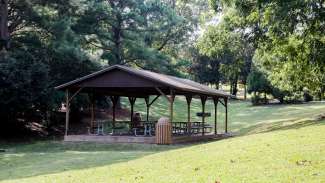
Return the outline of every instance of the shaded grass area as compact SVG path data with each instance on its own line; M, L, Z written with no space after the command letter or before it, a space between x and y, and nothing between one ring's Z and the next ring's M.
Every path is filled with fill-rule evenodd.
M325 121L319 122L301 122L281 127L276 127L269 132L237 137L203 144L195 144L183 146L171 146L139 145L135 144L119 145L89 144L85 143L77 144L64 144L56 142L43 142L27 145L8 145L9 151L1 155L0 177L3 182L99 182L182 182L287 182L322 182L325 178L325 125Z
M227 139L203 144L193 144L169 146L164 146L137 144L106 144L84 143L64 143L56 141L44 141L32 143L11 144L0 143L0 149L7 149L4 153L0 153L0 182L113 182L213 182L217 181L226 182L320 182L325 179L324 171L325 167L325 121L317 122L310 120L321 113L325 113L325 103L315 102L307 104L291 105L251 106L249 102L231 101L229 106L230 130L241 135L231 139ZM177 98L175 105L175 116L177 121L185 121L187 112L185 99ZM168 112L166 101L162 98L151 108L152 119L160 116L167 116ZM193 120L200 120L194 116L201 108L200 101L194 99L192 107ZM222 106L219 104L219 131L224 126L221 121L224 116ZM143 101L137 100L136 110L145 109ZM213 107L212 102L208 102L207 107L212 113ZM214 118L207 118L210 123Z
M65 143L57 141L43 141L29 144L1 144L0 147L6 149L6 153L0 153L0 180L13 179L47 174L58 173L65 171L80 169L84 169L101 166L106 166L111 164L125 162L155 153L172 149L183 147L184 146L163 146L139 144L107 144L85 143Z

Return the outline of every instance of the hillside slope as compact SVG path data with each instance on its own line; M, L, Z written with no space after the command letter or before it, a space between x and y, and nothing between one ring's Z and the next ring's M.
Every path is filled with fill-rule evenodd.
M169 146L170 150L147 155L126 161L122 162L116 162L112 164L103 164L82 169L73 169L61 172L50 174L45 174L32 177L2 180L5 182L102 182L169 182L200 182L204 183L209 182L276 182L325 182L325 121L315 123L307 122L295 124L287 127L283 130L279 129L271 132L238 137L202 144L184 146L180 146L175 149ZM82 152L75 151L75 156L78 157ZM95 152L87 156L96 156ZM118 153L128 153L122 150Z

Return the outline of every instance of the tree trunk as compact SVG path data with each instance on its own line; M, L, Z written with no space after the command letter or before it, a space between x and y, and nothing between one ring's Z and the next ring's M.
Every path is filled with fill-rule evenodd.
M121 101L121 97L118 97L116 107L118 109L122 109Z
M244 84L244 100L248 99L247 98L247 86L245 82Z
M322 101L323 99L324 89L325 87L324 86L320 86L320 90L318 94L319 101Z
M231 81L231 95L237 96L238 89L237 86L237 80L238 82L237 76L235 79Z
M0 50L2 50L4 48L9 49L9 42L10 36L9 38L8 23L8 0L0 0Z
M232 94L233 92L233 86L231 81L230 84L230 89L229 93Z
M216 82L215 85L215 87L218 91L219 87L219 82Z
M233 84L233 88L232 95L237 96L238 89L237 88L237 79Z
M115 26L112 27L113 36L112 40L114 44L113 53L115 60L113 60L113 63L108 61L109 63L114 64L121 64L123 60L122 51L122 26L123 22L122 15L118 12L117 11L114 18L116 18L116 22ZM115 9L122 9L124 5L123 1L121 1L116 5L113 1L109 1L112 8Z
M120 64L122 63L122 59L121 54L122 53L121 48L122 50L121 41L121 34L120 23L117 24L120 25L115 28L113 28L114 36L115 51L114 53L115 59L116 59L114 64Z

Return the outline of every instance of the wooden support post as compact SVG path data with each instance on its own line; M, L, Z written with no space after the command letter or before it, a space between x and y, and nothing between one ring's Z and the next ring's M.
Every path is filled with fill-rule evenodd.
M91 103L91 123L90 121L91 125L90 123L91 130L90 128L90 133L92 133L94 127L95 115L94 111L95 111L94 96L93 92L90 97Z
M134 106L136 99L136 97L128 97L131 107L131 111L130 118L132 124L134 113Z
M91 130L92 130L94 126L95 116L94 111L95 111L94 107L95 109L94 105L94 101L92 99L91 106Z
M149 115L150 103L149 105L150 96L146 96L148 97L145 97L146 109L146 120L148 123L149 119Z
M204 137L205 133L205 105L207 98L207 96L200 96L201 100L202 108L202 134Z
M119 97L120 96L111 96L111 100L113 105L113 117L112 122L113 132L115 128L116 116L116 107Z
M214 122L214 130L216 136L217 134L217 108L219 99L217 98L213 98L214 104L215 115Z
M69 91L67 88L66 93L66 117L65 132L65 136L66 136L68 135L69 121L70 105L69 98Z
M228 99L226 98L224 98L225 110L225 133L228 133Z
M186 95L187 107L187 113L188 111L187 118L188 116L187 123L187 132L189 136L191 133L191 114L190 109L192 98L192 96L190 95Z
M175 95L173 91L174 90L170 90L170 95L169 100L170 98L169 102L170 100L170 108L169 106L170 114L170 121L172 124L173 120L173 111L174 113L173 109L173 105L175 97Z

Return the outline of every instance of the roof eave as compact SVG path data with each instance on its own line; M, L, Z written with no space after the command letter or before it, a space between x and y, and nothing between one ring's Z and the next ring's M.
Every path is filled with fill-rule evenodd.
M63 90L73 85L88 79L92 77L96 76L114 69L117 68L126 72L129 72L143 78L148 79L152 81L157 82L172 88L176 90L194 93L198 95L205 95L213 97L218 97L229 98L233 96L231 95L218 93L212 92L204 91L193 89L188 89L176 86L158 79L153 78L142 75L132 70L133 69L126 68L123 66L117 65L115 65L88 75L82 77L74 80L55 87L53 87L57 90Z

